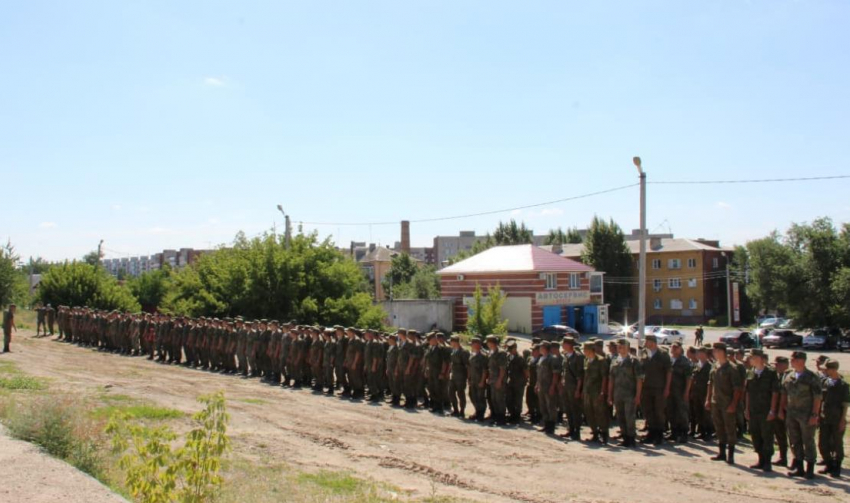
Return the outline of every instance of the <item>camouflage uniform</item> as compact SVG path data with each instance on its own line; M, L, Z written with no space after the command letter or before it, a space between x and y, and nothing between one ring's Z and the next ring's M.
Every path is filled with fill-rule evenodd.
M592 357L586 357L582 394L583 398L584 413L588 424L592 431L594 440L600 440L604 443L608 442L609 417L605 395L607 391L607 382L609 371L609 365L605 357L596 354Z
M612 382L613 400L620 429L624 441L623 445L627 447L634 446L636 437L636 406L635 402L638 382L643 380L643 372L639 360L631 357L620 359L612 359L610 370L610 378Z
M821 398L822 392L820 380L816 374L807 369L798 376L793 370L786 375L781 387L781 391L786 401L786 423L790 445L798 473L802 471L802 461L813 464L816 460L815 439L816 426L811 426L808 421L812 418L814 401Z

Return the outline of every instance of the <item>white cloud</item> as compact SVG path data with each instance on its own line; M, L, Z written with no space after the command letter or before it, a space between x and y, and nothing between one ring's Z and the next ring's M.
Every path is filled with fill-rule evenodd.
M119 204L113 204L111 207L112 210L115 211L120 211L122 208L123 207Z
M204 84L208 86L217 87L222 87L226 86L226 82L223 78L215 77L206 77L204 80Z
M511 216L516 217L521 215L522 214L522 210L517 209L510 212Z
M720 201L716 203L716 207L722 209L726 210L732 208L732 205L726 202Z
M39 227L43 229L48 229L57 227L57 224L54 222L40 222Z
M209 218L208 220L208 224L213 225L215 225L219 223L221 221L217 218Z
M565 212L562 209L558 208L548 208L540 211L540 216L556 216L561 215Z

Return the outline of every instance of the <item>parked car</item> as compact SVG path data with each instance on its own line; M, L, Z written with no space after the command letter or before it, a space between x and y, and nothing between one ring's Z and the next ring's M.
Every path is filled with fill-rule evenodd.
M816 329L811 331L804 336L802 346L807 349L824 349L826 350L838 348L838 342L842 335L840 330L834 329L823 328L821 329Z
M839 339L837 346L838 352L850 351L850 331L844 331L843 335Z
M762 345L767 348L785 348L797 346L802 346L803 338L801 335L797 334L790 330L774 330L768 335L762 338Z
M658 326L646 325L644 328L644 336L646 335L650 335L657 334L661 329L662 331L662 327Z
M580 337L579 332L569 326L561 325L551 325L537 330L532 333L532 337L537 337L547 341L559 341L566 336L571 336L577 339Z
M753 337L757 339L763 343L764 337L771 334L775 329L773 328L762 328L760 327L752 332Z
M779 323L780 318L773 317L769 317L763 319L759 321L759 328L771 328L776 327Z
M656 336L658 344L670 344L674 342L683 342L684 336L679 330L673 329L660 328L652 334Z
M737 348L751 348L756 346L756 340L751 332L744 331L738 331L734 332L728 332L720 337L720 341L726 343L728 347Z
M792 319L786 319L776 325L776 328L783 329L794 329L793 324L794 320Z

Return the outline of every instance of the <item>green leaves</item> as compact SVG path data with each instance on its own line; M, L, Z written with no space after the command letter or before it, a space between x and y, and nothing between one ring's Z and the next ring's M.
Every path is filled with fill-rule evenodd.
M476 288L473 294L473 302L470 308L470 312L467 324L467 331L473 334L484 336L493 334L496 335L502 335L507 334L507 320L502 320L501 313L507 294L502 291L498 283L493 287L488 287L486 299L482 290L480 284L476 283Z
M94 308L109 310L115 309L125 311L136 312L140 310L140 305L129 289L122 285L102 268L81 262L67 262L63 264L52 266L42 278L38 291L38 299L45 304L50 303L54 306L64 305L73 306L86 306Z
M187 434L184 446L173 450L172 444L178 437L169 427L148 428L137 423L129 423L127 415L117 414L110 419L106 432L112 437L113 452L121 455L119 467L126 472L126 483L131 494L141 503L199 503L213 500L222 485L221 468L221 458L230 450L230 441L227 435L227 425L229 421L223 392L200 397L198 401L205 405L204 409L193 416L195 427Z
M633 261L631 253L625 241L624 235L620 227L613 220L605 221L595 215L585 235L582 262L593 267L598 271L604 271L608 277L623 278L632 276ZM625 301L631 296L631 285L611 283L605 286L605 300L617 309L624 307Z

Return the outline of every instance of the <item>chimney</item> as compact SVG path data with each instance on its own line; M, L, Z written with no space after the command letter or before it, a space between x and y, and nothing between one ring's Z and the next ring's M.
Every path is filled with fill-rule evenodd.
M410 221L401 221L401 252L404 253L410 254Z
M370 243L369 246L369 252L371 252L375 251L376 247L376 244L374 243Z
M661 238L659 237L650 237L649 244L651 246L649 246L651 250L657 250L661 248Z

